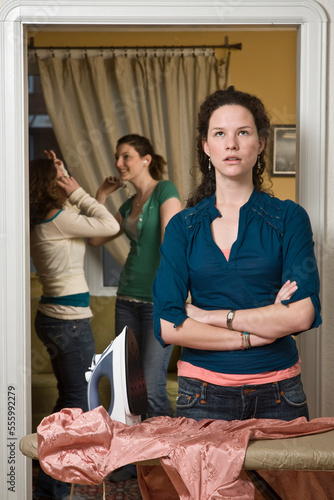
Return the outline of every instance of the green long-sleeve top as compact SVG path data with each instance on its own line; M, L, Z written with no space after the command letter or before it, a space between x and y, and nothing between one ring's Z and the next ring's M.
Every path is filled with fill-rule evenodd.
M131 211L134 196L129 199L120 207L119 211L123 219L122 226L126 235L130 241L130 250L127 258L121 273L117 295L130 297L145 302L152 302L152 286L154 278L160 262L161 229L160 208L163 203L171 198L175 198L180 199L177 189L173 183L166 180L157 183L151 195L144 205L138 220L137 229L138 234L137 239L127 230L127 219Z

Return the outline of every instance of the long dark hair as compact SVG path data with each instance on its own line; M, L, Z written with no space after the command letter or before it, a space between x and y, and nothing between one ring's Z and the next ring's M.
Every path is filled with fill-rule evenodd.
M155 153L152 145L149 139L143 136L136 134L129 134L120 138L117 143L117 147L122 144L127 144L131 146L136 150L140 157L143 157L149 154L152 158L149 167L149 172L151 176L154 180L162 180L164 171L167 164L163 157Z
M215 169L208 170L208 163L209 159L203 149L203 140L207 138L209 123L211 117L214 111L225 105L239 105L244 107L252 113L257 130L259 138L264 138L266 144L270 129L270 120L266 110L261 100L255 96L235 89L232 85L226 90L218 90L207 97L201 106L198 115L198 122L197 151L200 171L202 172L202 179L201 183L187 201L187 207L193 206L206 197L212 196L216 189ZM265 157L265 149L260 153L259 163L257 160L253 168L253 183L255 188L260 191L271 191L263 189L263 175L266 166Z
M46 214L52 209L57 208L62 209L63 198L59 189L57 181L57 170L52 159L42 158L33 159L29 164L29 193L30 215L30 230L37 224L42 222L46 218Z

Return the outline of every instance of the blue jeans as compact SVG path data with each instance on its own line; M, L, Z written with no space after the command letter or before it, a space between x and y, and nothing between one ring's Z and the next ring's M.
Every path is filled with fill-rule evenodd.
M95 353L95 343L90 324L90 319L64 320L49 317L38 311L35 320L35 329L38 336L45 346L49 354L53 370L57 380L58 396L53 412L59 411L63 408L80 408L84 411L88 411L87 384L85 377L85 373L91 364L92 358ZM49 476L40 468L35 491L33 496L54 499L59 499L69 495L70 489L68 485Z
M50 357L53 370L57 380L58 395L58 399L54 408L53 413L59 411L63 408L80 408L84 411L88 411L87 388L87 383L85 377L85 373L91 364L92 358L95 353L95 344L94 337L92 332L89 318L76 320L64 320L50 317L45 315L38 311L35 320L35 329L38 336L47 349Z
M188 417L198 421L205 419L219 419L228 421L235 420L244 420L252 418L263 419L277 419L289 421L299 417L309 418L306 398L301 381L300 375L275 383L256 385L244 385L240 387L223 387L189 378L179 377L179 394L176 407L176 416Z
M116 318L115 322L116 334L120 334L125 326L131 327L136 338L139 350L146 383L148 399L148 417L163 416L172 416L172 411L166 389L166 379L168 366L173 346L163 348L154 336L153 325L153 304L139 302L141 303L118 299L116 301Z

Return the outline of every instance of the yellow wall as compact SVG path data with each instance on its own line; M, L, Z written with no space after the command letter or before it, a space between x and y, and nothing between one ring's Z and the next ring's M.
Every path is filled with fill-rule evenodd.
M296 30L285 30L213 31L208 32L200 31L140 31L113 32L111 27L109 31L91 32L71 32L39 31L30 35L34 37L34 43L36 47L41 46L131 46L142 45L146 46L165 45L171 46L186 45L224 45L226 35L230 44L242 43L242 51L233 50L230 65L230 82L238 89L259 95L270 113L272 124L296 124ZM272 177L274 194L283 199L289 198L295 200L295 177ZM222 57L222 52L217 49L216 53L218 58Z

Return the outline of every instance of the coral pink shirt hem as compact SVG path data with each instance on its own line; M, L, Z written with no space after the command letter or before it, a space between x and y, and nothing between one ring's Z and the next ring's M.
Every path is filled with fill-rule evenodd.
M178 361L177 365L178 371L178 376L198 379L206 382L220 386L233 386L235 387L245 385L253 385L277 382L283 380L293 377L301 373L300 363L300 359L296 364L289 368L277 371L270 371L254 374L230 374L214 372L204 368L198 367L184 361Z

